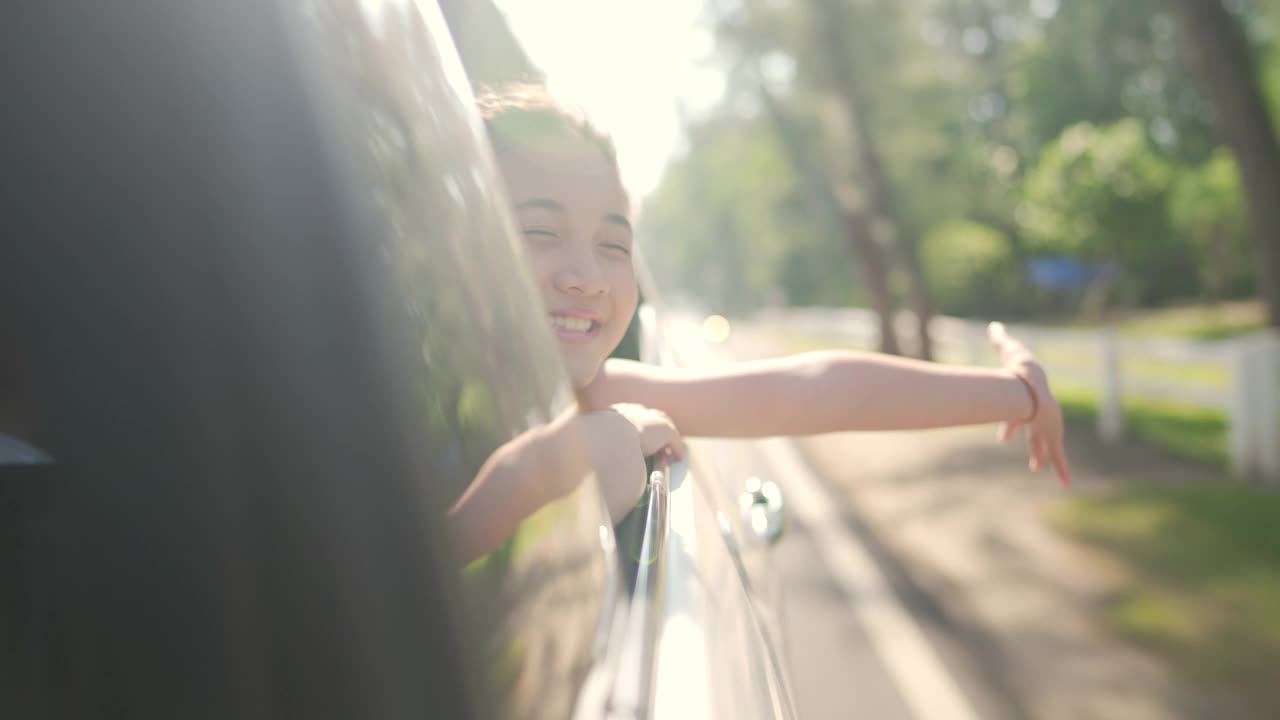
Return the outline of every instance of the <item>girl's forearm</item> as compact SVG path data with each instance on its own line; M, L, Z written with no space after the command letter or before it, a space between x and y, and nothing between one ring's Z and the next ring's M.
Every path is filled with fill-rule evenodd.
M525 446L529 439L522 436L501 447L488 458L462 496L449 512L448 525L456 551L463 562L467 563L498 547L514 530L526 512L525 507L533 503L526 488L529 478L522 472L529 469L523 458L527 454Z
M496 548L509 537L523 520L544 505L568 491L588 473L589 462L581 444L580 434L572 427L579 415L573 413L564 415L549 423L523 433L497 449L486 461L471 484L449 513L449 525L456 549L464 562L468 562Z
M878 354L847 351L825 351L743 363L713 370L694 371L645 368L637 364L613 366L607 393L598 393L595 403L642 402L667 412L682 432L689 436L756 437L779 435L804 435L839 431L921 429L1025 419L1031 412L1031 400L1023 383L1005 370L950 366Z
M810 433L846 430L909 430L1023 420L1033 412L1032 398L1023 382L1006 370L946 365L884 355L849 352L829 352L812 355L808 360L816 365L811 372L801 373L795 383L798 392L809 400L801 405L807 411L788 416L798 425L791 433Z

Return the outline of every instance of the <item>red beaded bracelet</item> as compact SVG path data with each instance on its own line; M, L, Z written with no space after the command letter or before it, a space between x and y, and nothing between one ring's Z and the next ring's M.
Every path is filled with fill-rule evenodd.
M1032 407L1031 411L1028 417L1021 422L1025 423L1030 423L1037 417L1039 408L1039 399L1038 394L1031 382L1021 373L1014 371L1009 372L1022 383L1026 389L1030 398Z

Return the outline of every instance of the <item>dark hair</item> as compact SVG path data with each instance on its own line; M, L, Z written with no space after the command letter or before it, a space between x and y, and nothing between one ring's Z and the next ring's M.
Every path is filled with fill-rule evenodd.
M616 149L610 136L592 124L582 112L568 108L553 98L542 85L517 83L498 87L481 88L477 97L477 105L496 153L518 152L521 148L531 148L546 142L568 138L584 141L599 150L613 169L617 171Z

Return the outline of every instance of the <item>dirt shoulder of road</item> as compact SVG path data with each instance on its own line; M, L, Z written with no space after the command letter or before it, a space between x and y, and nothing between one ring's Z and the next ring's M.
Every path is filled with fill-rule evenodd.
M984 637L982 662L1016 698L1017 702L1033 718L1261 718L1263 713L1229 693L1190 683L1160 657L1122 639L1105 627L1105 610L1132 585L1132 571L1115 556L1054 530L1048 517L1069 497L1112 493L1119 484L1197 484L1213 480L1211 470L1172 460L1149 448L1104 446L1085 428L1073 428L1068 442L1076 483L1065 492L1049 474L1028 472L1024 447L996 443L992 426L912 433L848 433L806 438L798 444L833 493L875 536L910 579L935 599L953 625Z

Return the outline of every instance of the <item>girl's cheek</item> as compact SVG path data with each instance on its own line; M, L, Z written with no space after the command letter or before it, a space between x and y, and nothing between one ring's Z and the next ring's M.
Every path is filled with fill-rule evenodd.
M539 287L545 292L551 289L553 279L557 270L556 254L534 247L528 247L526 254L531 269Z
M638 302L638 284L633 265L629 262L625 264L625 271L621 273L615 285L619 292L619 296L623 298L627 302L633 305Z

